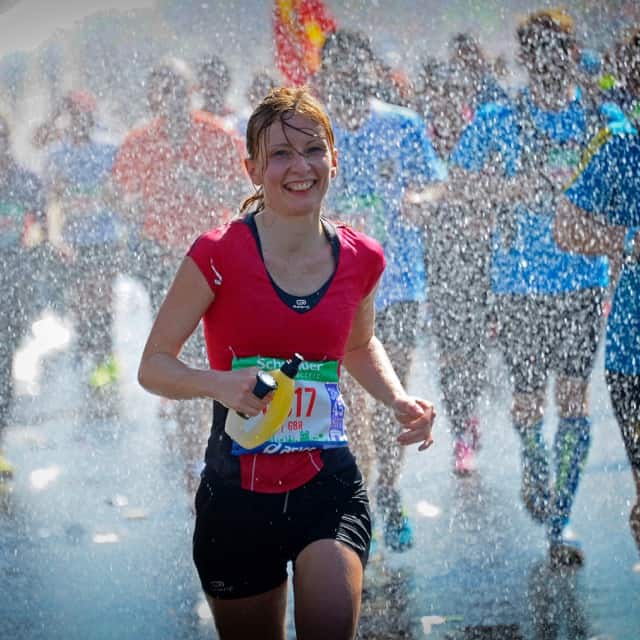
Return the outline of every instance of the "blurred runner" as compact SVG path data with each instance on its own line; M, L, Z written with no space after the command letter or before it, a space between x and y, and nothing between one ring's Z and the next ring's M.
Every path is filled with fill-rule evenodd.
M130 259L136 274L146 286L150 296L152 312L156 314L185 251L198 235L203 226L212 226L229 220L241 192L246 189L248 182L242 163L236 136L209 113L191 110L191 92L194 86L194 77L189 67L180 59L168 59L159 63L149 74L147 85L149 107L153 118L150 122L128 134L118 153L114 170L115 179L122 192L123 207L136 234ZM210 427L211 405L207 401L196 400L176 405L180 447L189 465L198 459L204 429ZM202 333L200 328L186 346L185 359L194 365L205 366L206 356ZM199 469L192 469L187 477L189 485L197 480Z
M512 420L522 444L522 498L532 518L546 525L552 564L581 565L584 557L577 543L564 536L589 448L591 428L588 403L588 384L595 358L602 326L602 304L608 282L607 263L603 258L571 255L562 251L553 240L552 225L561 188L575 171L589 132L589 115L582 106L580 92L572 82L575 66L575 38L573 20L563 11L550 9L532 13L518 26L519 56L529 75L528 85L511 105L490 103L480 107L472 124L466 129L451 160L461 169L451 172L455 190L481 207L489 206L494 210L496 230L492 267L492 285L500 327L499 340L513 383ZM555 373L555 398L559 419L554 439L555 476L551 475L551 460L543 434L543 421L548 381L550 374Z
M473 113L468 107L466 91L458 82L459 74L453 74L450 65L431 56L422 59L417 76L414 103L416 109L422 116L426 123L429 136L436 151L441 158L447 158L457 142L463 129L472 121Z
M203 100L201 109L217 117L219 121L232 129L236 129L237 112L228 105L229 94L231 87L231 73L227 64L223 59L215 55L209 55L200 61L196 68L198 92Z
M598 106L603 118L603 126L628 120L628 114L632 112L638 101L626 79L628 72L626 59L629 37L621 36L615 39L603 56L600 73L597 79L598 95Z
M404 107L411 107L413 102L413 88L410 80L405 71L400 68L394 67L389 64L382 58L376 55L373 51L374 55L373 69L376 80L376 85L374 90L372 96L386 103Z
M336 143L340 156L340 168L331 191L328 206L335 216L372 235L383 245L388 262L376 299L376 329L403 384L407 383L417 338L421 329L421 304L425 301L426 285L423 258L424 249L420 221L407 218L405 204L408 194L444 177L444 172L427 137L424 124L416 112L373 99L377 85L375 61L368 39L356 32L340 30L328 37L323 50L322 66L317 79L319 89L328 106L334 122ZM352 416L358 416L357 423L361 429L353 438L358 459L370 481L370 468L375 457L377 465L376 507L381 517L385 544L395 551L407 550L413 543L413 536L408 518L404 511L398 485L402 462L402 449L397 442L397 428L391 412L383 406L367 407L367 396L347 378L346 396ZM375 454L371 451L373 439Z
M245 95L249 105L255 105L260 103L269 92L271 90L279 86L278 78L271 72L265 69L263 69L254 73L248 86Z
M116 212L111 177L112 168L117 149L116 145L97 140L94 135L96 125L95 116L97 106L94 96L84 91L70 91L62 100L49 120L36 129L33 140L36 148L47 148L43 178L47 189L51 239L63 257L67 268L64 276L66 305L75 319L76 352L84 380L91 392L91 410L99 414L109 414L117 411L117 398L118 365L115 359L113 344L113 283L120 269L120 252L123 240L123 228Z
M247 182L234 137L209 113L191 110L191 97L194 78L188 66L182 60L170 59L160 63L149 75L147 82L147 95L152 121L129 133L118 152L114 172L116 181L121 190L130 221L138 230L139 250L133 257L140 265L139 274L147 286L154 311L158 309L180 256L196 235L204 220L219 222L230 219L234 204L234 197Z
M280 85L280 84L275 74L267 69L261 69L254 73L245 92L246 106L240 110L236 125L237 132L241 137L245 137L248 120L255 106L260 103L270 90Z
M453 439L453 472L463 477L476 469L476 454L480 446L480 427L478 415L478 401L486 383L490 318L490 276L492 217L490 208L439 189L431 193L431 197L414 202L424 215L429 308L432 332L437 344L439 360L439 383ZM466 123L468 94L465 88L459 85L459 73L452 73L449 65L433 61L423 72L420 95L427 107L427 117L434 135L432 139L443 160L447 163Z
M467 32L458 32L449 41L449 68L455 82L462 90L465 96L465 106L470 120L473 116L478 107L489 102L505 102L509 99L507 93L498 80L495 70L492 66L487 55L483 50L475 36Z
M637 547L640 552L640 171L640 121L640 28L626 42L621 57L626 90L636 99L626 122L614 122L594 139L580 171L566 192L568 199L562 201L555 224L556 236L564 249L591 255L607 255L612 262L622 263L622 270L616 286L611 313L608 318L606 338L605 372L612 403L632 470L636 491L636 502L631 509L630 524Z
M37 176L19 165L14 156L11 145L11 130L7 120L0 115L0 260L2 264L0 271L0 296L2 300L0 307L0 434L8 423L14 394L13 375L13 363L15 352L33 317L31 312L36 278L43 273L32 258L33 247L42 240L45 226L45 205L43 188ZM0 479L11 476L14 469L0 451Z

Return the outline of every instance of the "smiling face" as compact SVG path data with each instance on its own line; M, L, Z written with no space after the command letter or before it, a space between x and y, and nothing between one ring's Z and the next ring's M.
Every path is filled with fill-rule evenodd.
M298 216L319 213L331 179L335 175L337 168L337 154L331 146L323 125L312 118L295 113L289 113L275 120L262 134L257 157L246 160L247 170L254 184L263 188L265 208L281 215Z

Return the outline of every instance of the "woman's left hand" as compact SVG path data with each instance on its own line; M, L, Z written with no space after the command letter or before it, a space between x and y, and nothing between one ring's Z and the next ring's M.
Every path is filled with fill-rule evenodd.
M421 442L418 450L423 451L429 448L433 443L431 433L436 414L433 404L423 399L406 396L395 401L392 406L395 416L402 428L402 432L397 439L400 444L405 446L416 443Z

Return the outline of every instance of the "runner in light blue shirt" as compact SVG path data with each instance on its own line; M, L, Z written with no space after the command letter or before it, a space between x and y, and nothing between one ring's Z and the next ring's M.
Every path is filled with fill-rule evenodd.
M405 205L408 194L444 177L445 173L428 138L423 120L414 111L374 99L376 92L375 58L367 38L357 32L339 31L327 38L323 51L322 68L318 77L318 88L328 106L333 123L339 157L339 170L330 190L328 213L375 237L383 246L388 263L376 296L376 333L383 343L402 382L406 383L421 322L421 305L426 299L423 233L420 218L411 218ZM386 546L399 552L413 545L411 529L403 507L397 486L401 468L402 452L397 440L397 428L392 414L380 405L371 412L365 396L354 383L346 385L345 399L349 409L360 417L369 414L369 420L358 420L360 424L370 424L370 429L351 438L358 448L357 456L366 477L374 458L378 468L378 481L375 493L377 509L381 515Z
M582 105L580 92L566 80L575 76L575 32L572 17L560 10L546 9L531 14L518 26L519 56L529 75L528 85L510 105L492 103L481 107L453 155L453 178L479 197L484 207L488 202L494 207L495 223L492 282L500 328L498 337L513 383L512 420L522 442L522 498L533 519L546 525L552 564L582 565L583 555L578 546L564 535L590 444L590 421L588 405L588 386L601 331L603 297L608 283L607 259L570 254L560 249L553 236L553 222L561 188L573 174L589 136L590 117ZM543 420L549 376L556 373L555 394L559 421L554 440L555 473L552 479L550 457L543 435Z

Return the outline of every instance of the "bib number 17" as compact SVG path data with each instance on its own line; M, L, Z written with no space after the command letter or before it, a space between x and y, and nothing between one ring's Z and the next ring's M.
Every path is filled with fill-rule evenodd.
M295 400L289 413L288 417L293 417L297 418L304 417L311 417L315 403L317 393L315 387L297 387L294 392Z

